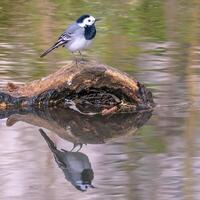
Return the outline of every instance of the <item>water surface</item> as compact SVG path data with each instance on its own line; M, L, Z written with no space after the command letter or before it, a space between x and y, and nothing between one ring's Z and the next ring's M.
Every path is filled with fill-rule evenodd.
M70 181L66 180L62 170L55 161L51 152L38 130L43 125L45 131L59 149L70 150L73 146L72 141L64 139L56 134L60 129L60 122L65 131L73 127L78 138L86 131L82 126L90 126L90 119L82 119L71 114L67 115L66 124L56 116L41 112L35 114L34 118L29 112L15 118L11 118L8 124L7 116L1 116L0 127L1 144L0 149L0 199L5 200L20 199L35 200L40 199L59 200L66 199L75 200L79 199L140 200L180 200L185 199L194 200L200 198L200 128L199 124L200 114L200 36L200 5L200 1L172 0L167 1L157 0L94 1L48 0L42 1L34 0L30 1L24 0L1 0L0 5L0 85L4 85L9 81L20 83L40 78L55 71L73 57L70 53L61 48L42 59L38 56L54 42L67 25L83 13L90 13L103 19L97 25L97 36L92 46L84 55L90 59L96 59L103 63L116 67L132 75L152 90L157 105L150 119L142 126L134 127L134 119L120 119L121 123L115 119L113 126L106 121L104 127L99 119L92 123L93 130L88 129L88 133L92 133L98 127L102 134L115 136L107 139L95 140L89 134L86 140L81 151L89 161L94 173L92 184L97 188L90 188L84 193L77 189ZM39 115L43 120L39 119L40 125L33 120ZM56 131L49 125L56 125ZM44 121L50 116L50 122ZM123 122L127 122L125 129Z

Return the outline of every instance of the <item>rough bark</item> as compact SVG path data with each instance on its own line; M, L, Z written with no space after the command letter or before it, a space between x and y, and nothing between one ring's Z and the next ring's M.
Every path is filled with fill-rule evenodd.
M93 61L88 62L79 62L77 66L74 62L70 62L56 72L48 76L36 81L18 86L10 83L0 91L0 110L7 109L11 107L27 107L31 106L38 107L56 107L69 107L78 111L84 114L98 113L105 115L112 113L125 112L137 112L143 110L152 110L154 104L152 96L152 93L136 80L124 73L116 69Z

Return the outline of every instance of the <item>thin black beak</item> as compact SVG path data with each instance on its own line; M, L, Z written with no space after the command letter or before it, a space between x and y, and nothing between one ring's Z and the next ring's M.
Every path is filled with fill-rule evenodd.
M97 18L96 17L95 22L100 21L101 21L101 18Z

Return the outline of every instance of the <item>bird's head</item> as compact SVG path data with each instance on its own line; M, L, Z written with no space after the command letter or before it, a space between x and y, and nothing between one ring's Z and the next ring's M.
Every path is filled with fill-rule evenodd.
M76 185L75 186L78 190L82 191L86 191L90 188L96 188L92 185L92 181L94 177L94 173L92 169L84 169L81 174L81 180L76 181Z
M81 184L77 184L76 187L79 191L85 192L86 191L90 188L95 188L93 185L89 184L85 184L79 183Z
M93 16L86 14L84 15L82 15L82 16L78 18L76 22L78 23L78 25L82 27L91 26L97 21L99 21L99 19L95 19Z

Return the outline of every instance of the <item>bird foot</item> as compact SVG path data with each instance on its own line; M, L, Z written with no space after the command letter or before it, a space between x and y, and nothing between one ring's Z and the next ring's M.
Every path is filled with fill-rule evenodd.
M74 143L74 145L72 149L70 151L72 152L78 145L79 147L79 149L75 152L79 152L82 148L83 144L81 143Z

